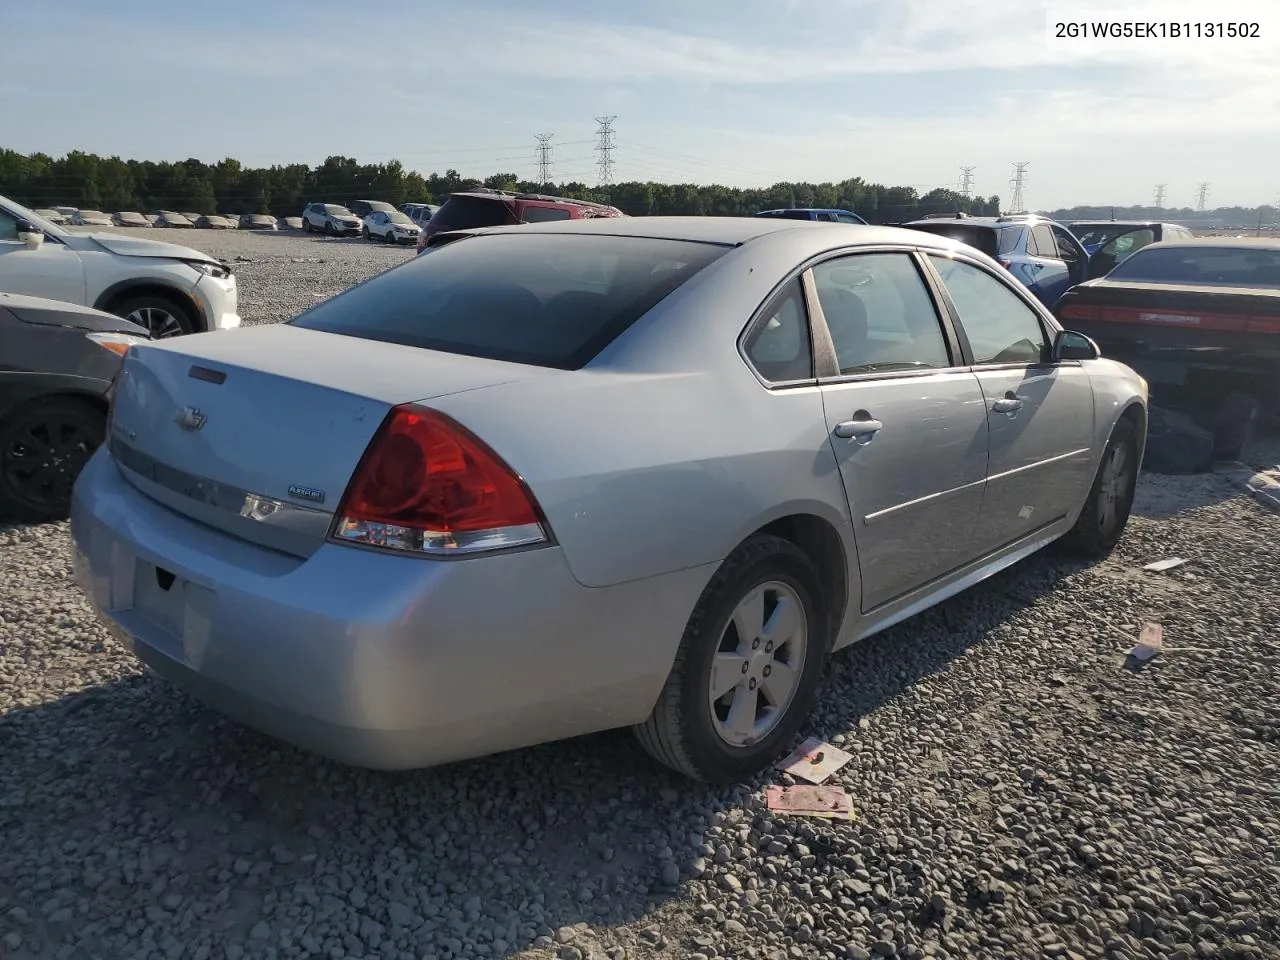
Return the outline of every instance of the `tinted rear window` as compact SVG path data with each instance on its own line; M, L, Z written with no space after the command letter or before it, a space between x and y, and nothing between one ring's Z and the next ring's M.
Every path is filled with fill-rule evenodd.
M522 211L521 218L524 222L531 223L567 220L571 219L571 214L567 209L550 207L528 206Z
M433 228L441 230L469 229L509 224L514 221L505 203L502 200L455 196L448 199L432 217Z
M1180 244L1172 247L1139 250L1108 273L1107 279L1112 280L1189 285L1232 286L1280 289L1280 250L1267 249L1221 248L1198 247Z
M1135 225L1108 225L1106 226L1081 226L1073 227L1071 231L1083 245L1103 244L1125 232L1135 229Z
M978 249L989 256L995 257L1001 251L998 244L997 232L995 228L942 221L937 223L913 225L913 229L917 229L937 235L956 240Z
M422 348L563 369L579 369L658 302L730 248L726 246L644 238L526 233L476 236L431 251L328 300L291 321L298 327Z

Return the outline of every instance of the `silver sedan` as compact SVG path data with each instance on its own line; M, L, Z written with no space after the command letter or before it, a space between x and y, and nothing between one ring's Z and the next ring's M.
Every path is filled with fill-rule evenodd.
M381 768L421 767L626 725L655 758L697 779L742 779L777 758L802 730L828 655L937 603L1059 539L1094 556L1107 553L1125 529L1146 437L1146 382L1055 322L998 264L971 248L915 231L749 218L615 218L464 231L435 238L433 255L414 259L282 323L134 346L114 386L108 441L79 476L71 515L78 578L107 621L143 662L220 710L283 739L353 764Z

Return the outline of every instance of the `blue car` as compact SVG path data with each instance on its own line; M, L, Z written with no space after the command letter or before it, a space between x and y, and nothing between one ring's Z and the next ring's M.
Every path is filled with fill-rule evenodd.
M1002 264L1047 307L1052 308L1070 287L1107 272L1110 267L1103 262L1094 265L1089 254L1076 236L1063 225L1051 220L1033 215L990 217L961 217L917 220L901 226L952 238L979 249Z
M757 212L755 216L762 217L819 221L824 222L835 222L866 225L867 221L855 213L847 210L830 208L785 208Z

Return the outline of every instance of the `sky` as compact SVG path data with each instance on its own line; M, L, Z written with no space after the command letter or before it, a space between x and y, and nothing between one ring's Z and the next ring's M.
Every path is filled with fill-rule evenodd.
M1164 182L1166 206L1194 206L1198 183L1209 182L1208 206L1276 203L1280 190L1280 0L943 0L469 0L466 4L432 0L222 0L214 5L162 0L32 0L0 6L0 36L11 37L0 82L0 146L59 155L74 149L138 159L237 158L248 165L319 161L335 153L370 163L395 158L424 173L455 168L468 177L507 171L531 179L536 174L535 134L552 133L553 180L597 182L596 117L615 116L614 179L762 186L778 181L837 181L854 176L891 185L956 187L962 166L973 166L973 191L1009 199L1012 163L1026 162L1026 207L1148 203ZM1049 25L1060 20L1205 21L1259 22L1257 39L1058 40Z

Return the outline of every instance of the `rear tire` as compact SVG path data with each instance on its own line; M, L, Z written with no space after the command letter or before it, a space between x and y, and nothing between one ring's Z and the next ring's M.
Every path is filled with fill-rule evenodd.
M1138 441L1136 428L1128 418L1121 418L1114 427L1083 509L1075 525L1063 539L1063 546L1081 555L1098 558L1107 556L1122 536L1132 509L1138 473Z
M643 749L660 762L692 778L712 782L740 781L758 772L782 755L809 713L832 642L819 578L810 558L792 542L769 534L751 537L729 555L704 590L688 622L667 681L649 718L633 730Z
M76 397L58 396L35 399L17 408L0 423L0 516L27 522L46 522L66 519L69 513L72 488L78 475L105 437L106 418L103 412L88 401Z

